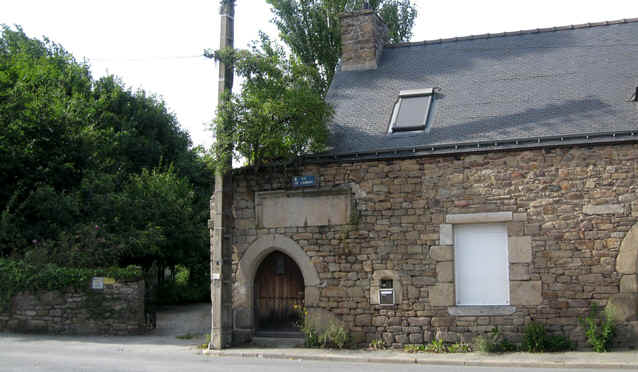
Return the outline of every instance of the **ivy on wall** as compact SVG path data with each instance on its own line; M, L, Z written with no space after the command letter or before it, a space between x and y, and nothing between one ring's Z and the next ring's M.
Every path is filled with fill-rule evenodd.
M141 280L142 272L138 266L131 266L124 268L103 268L91 269L59 267L53 264L35 265L18 260L0 259L0 311L6 311L13 297L20 292L29 291L29 292L61 290L72 288L76 290L89 292L92 277L110 277L120 281Z

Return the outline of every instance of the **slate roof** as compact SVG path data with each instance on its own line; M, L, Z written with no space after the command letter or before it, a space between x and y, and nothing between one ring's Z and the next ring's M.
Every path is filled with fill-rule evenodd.
M565 143L638 141L638 102L629 102L638 85L638 18L612 22L412 43L385 46L378 69L365 71L337 71L326 98L336 110L330 129L332 150L313 159L340 158L415 156L427 153L489 150L493 148L534 147ZM441 88L435 99L430 114L429 131L409 134L387 135L389 120L400 90L428 88Z

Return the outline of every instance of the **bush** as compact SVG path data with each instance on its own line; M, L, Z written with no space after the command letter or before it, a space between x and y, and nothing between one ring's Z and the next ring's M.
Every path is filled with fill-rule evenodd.
M586 317L580 319L581 323L585 329L587 341L592 347L595 352L607 352L615 336L616 331L616 327L613 315L613 310L609 307L602 311L600 309L597 304L593 303L591 307L590 311Z
M558 352L563 351L574 350L575 346L573 342L566 336L562 335L550 335L547 340L547 345L546 350L550 352Z
M174 280L164 280L160 282L157 287L156 298L153 300L159 305L169 305L210 301L210 282L206 282L194 281L190 269L178 264L175 268Z
M478 336L475 340L476 347L479 351L484 352L492 353L516 351L518 347L502 336L500 330L496 327L494 327L491 332L485 335Z
M531 322L525 327L522 346L522 350L530 352L556 352L570 350L574 348L573 344L569 338L563 335L552 335L548 334L543 324L536 322Z
M544 325L540 323L536 322L531 322L525 327L524 332L522 349L529 352L544 352L546 347L547 341L547 334Z

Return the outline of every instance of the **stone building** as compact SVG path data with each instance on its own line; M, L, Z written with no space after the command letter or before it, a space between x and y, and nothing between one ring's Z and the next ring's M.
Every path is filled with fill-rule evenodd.
M240 170L234 173L233 281L233 336L236 343L250 338L260 329L289 330L292 304L303 304L319 327L335 322L349 328L355 340L366 342L380 338L390 345L429 342L437 332L448 341L468 341L496 326L507 336L517 341L526 323L535 320L580 342L585 338L578 321L593 304L614 304L624 338L638 336L638 109L637 94L638 19L393 45L386 44L385 27L371 10L342 15L343 57L326 99L335 107L330 151L305 157L300 167L283 172Z

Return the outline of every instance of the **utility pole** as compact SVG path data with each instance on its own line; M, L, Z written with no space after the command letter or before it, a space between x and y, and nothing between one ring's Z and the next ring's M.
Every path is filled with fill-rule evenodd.
M211 264L211 293L212 309L211 340L209 348L214 349L220 349L231 346L232 342L233 319L232 314L232 241L233 218L232 213L233 196L232 173L232 156L227 156L228 164L217 168L215 174L215 187L213 196L211 200L211 250L210 254ZM222 0L220 6L220 19L221 23L220 42L220 49L233 48L234 42L234 0ZM233 85L233 65L227 65L219 61L218 103L225 97L224 93L230 93ZM231 123L224 123L217 127L217 138L222 138L223 131L228 131Z

